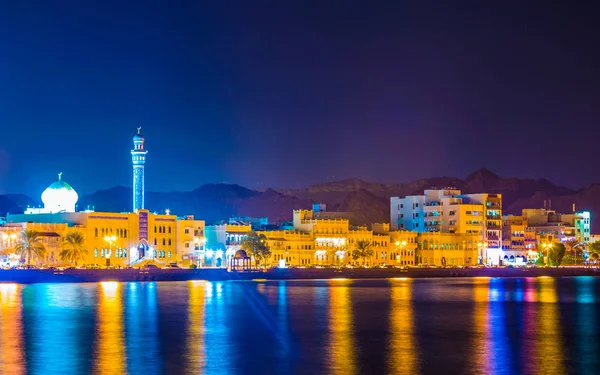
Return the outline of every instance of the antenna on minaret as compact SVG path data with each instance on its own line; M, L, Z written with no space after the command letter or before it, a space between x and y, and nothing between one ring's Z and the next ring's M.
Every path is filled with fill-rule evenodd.
M58 180L60 181L61 180L62 172L59 172L58 175Z
M138 135L141 134L141 127L138 127L137 129L137 133Z

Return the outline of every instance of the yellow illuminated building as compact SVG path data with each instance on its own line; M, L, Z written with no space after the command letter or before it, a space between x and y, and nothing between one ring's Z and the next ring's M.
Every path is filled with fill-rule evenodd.
M166 210L164 214L153 213L144 208L144 177L143 172L147 152L144 147L144 139L138 128L138 134L133 137L134 147L132 154L134 178L133 196L134 204L134 212L95 212L91 210L76 212L77 193L62 177L62 172L58 176L58 180L45 189L41 197L45 207L28 208L24 214L8 215L5 223L0 229L0 253L9 255L19 239L19 233L27 228L38 232L47 250L47 258L36 260L38 264L56 265L64 263L58 257L65 238L69 233L78 232L82 234L85 240L85 247L88 252L84 263L111 266L125 266L132 265L145 261L154 261L160 263L178 263L200 250L198 245L204 236L205 223L190 216L179 218ZM4 256L6 264L12 260Z
M418 237L419 245L417 252L418 263L437 266L450 265L465 266L477 264L480 250L483 244L479 241L480 237L476 235L471 235L452 233L429 232L427 233L420 233Z
M85 237L85 246L88 251L85 263L118 266L125 266L145 260L153 260L160 263L180 262L182 257L194 249L194 237L192 233L204 233L204 222L190 217L179 219L173 215L152 214L147 210L140 210L135 213L78 212L68 213L34 214L8 215L6 226L0 228L0 242L5 248L14 247L13 233L17 235L24 229L33 229L40 233L48 253L46 258L38 263L55 265L62 263L59 258L60 249L65 237L72 232L79 232Z
M322 218L314 214L313 210L294 210L294 230L259 231L266 237L271 256L268 265L277 265L283 262L288 266L306 267L311 266L327 266L364 265L368 266L383 265L415 265L415 259L417 243L417 233L408 231L390 231L387 223L375 223L370 230L365 226L351 226L348 219L336 217L330 218ZM354 259L352 255L359 241L365 241L369 242L372 255L363 259Z

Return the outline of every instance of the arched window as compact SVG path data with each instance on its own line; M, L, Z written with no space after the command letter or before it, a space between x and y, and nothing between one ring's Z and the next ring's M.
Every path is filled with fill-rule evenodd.
M95 228L94 231L94 236L97 237L98 237L98 228ZM97 249L96 250L97 252Z
M171 246L171 239L168 240L168 245Z
M158 245L157 244L157 240L155 237L154 242L154 246Z
M157 231L157 227L155 225L154 227L154 233L158 232Z
M171 227L168 227L168 232L170 235L171 231Z
M126 238L127 238L127 231L125 228L123 232L123 237Z
M166 245L166 241L163 237L162 244L164 247Z

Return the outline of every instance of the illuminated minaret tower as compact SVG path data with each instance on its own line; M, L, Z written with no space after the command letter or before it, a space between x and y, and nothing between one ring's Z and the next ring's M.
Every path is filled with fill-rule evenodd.
M131 151L133 168L133 213L140 209L144 209L144 168L147 152L144 148L144 139L140 132L142 127L136 129L138 130L137 134L133 137L134 149Z

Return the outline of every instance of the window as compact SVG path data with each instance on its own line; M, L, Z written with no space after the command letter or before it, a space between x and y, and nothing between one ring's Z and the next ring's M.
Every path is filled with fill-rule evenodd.
M163 237L162 244L164 247L166 245L166 241Z
M157 240L155 237L154 242L154 246L158 245L157 244Z
M403 204L400 204L400 208L403 208L404 207Z
M171 251L168 251L168 258L171 258Z
M184 231L185 234L189 234L189 230L187 227Z
M124 229L124 236L123 234L124 238L127 238L127 231L128 230Z
M171 239L168 240L168 245L171 246Z
M154 226L154 233L157 233L157 228L158 227Z
M98 256L98 250L96 247L94 250L94 257L97 258ZM97 229L96 230L97 232Z
M94 231L94 236L97 237L98 237L98 228L95 228Z
M171 227L168 227L168 233L171 234Z

